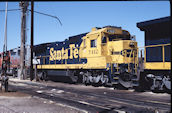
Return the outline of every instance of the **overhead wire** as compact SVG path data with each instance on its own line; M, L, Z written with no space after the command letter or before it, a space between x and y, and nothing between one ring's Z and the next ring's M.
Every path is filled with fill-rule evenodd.
M54 18L58 20L61 26L62 26L62 22L60 20L57 16L55 16L48 14L36 11L34 11L35 13L40 14ZM17 11L22 9L9 9L6 11ZM0 12L4 12L6 10L0 10ZM26 10L30 11L32 10L28 9Z
M34 11L35 13L37 13L37 14L41 14L41 15L48 16L57 19L62 27L62 23L60 20L57 16L54 16L49 14L43 13L42 12ZM30 14L28 13L29 10L31 12L31 10L30 9L27 9L27 16L26 16L26 20L28 24L28 15ZM8 11L18 11L22 9L9 9L7 10L7 13ZM5 12L6 10L0 10L0 12ZM27 36L26 36L26 41L27 41ZM26 25L27 26L27 24ZM26 29L26 30L28 30ZM27 28L27 27L26 27ZM27 35L27 34L26 34Z
M15 11L20 10L22 9L9 9L6 11ZM0 12L4 12L6 10L0 10Z
M53 16L54 15L46 14L46 13L38 12L38 11L34 11L35 13L40 14L45 16L48 16L57 19L60 24L62 26L62 23L60 20L57 16ZM20 11L21 9L9 9L7 10L7 13L8 11ZM28 17L29 13L28 13L29 10L31 12L31 10L30 9L27 9L27 16L26 17ZM0 10L0 12L5 12L5 10ZM27 23L28 22L28 18L26 18ZM26 38L26 40L28 39ZM27 25L27 24L26 24ZM27 34L26 35L27 35ZM27 36L26 36L27 37Z
M36 11L33 12L40 14L47 16L52 17L58 20L61 26L62 26L62 24L60 20L57 16L53 16L48 14ZM32 11L30 9L27 10Z

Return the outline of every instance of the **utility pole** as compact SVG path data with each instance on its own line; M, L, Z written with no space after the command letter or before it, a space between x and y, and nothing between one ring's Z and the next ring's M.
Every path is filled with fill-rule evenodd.
M32 62L33 56L33 46L34 32L34 2L35 1L31 0L31 42L29 43L31 43L30 47L31 51L30 64L30 79L32 82L33 78L33 60Z
M25 69L25 46L26 32L26 13L29 3L26 1L21 1L19 4L19 5L21 8L21 40L20 55L20 72L19 70L20 74L19 72L19 78L21 79L25 79L25 74L26 76Z
M7 51L7 14L8 10L7 12L8 8L8 2L6 2L5 18L5 35L4 39L3 52L2 68L2 72L0 76L1 85L0 86L1 86L0 89L3 91L7 92L8 90L8 79L6 71L7 73L7 69L9 69L10 59L9 55Z
M8 2L6 2L6 6L5 15L5 34L4 41L4 45L3 50L4 48L3 52L7 52L7 14L8 6Z

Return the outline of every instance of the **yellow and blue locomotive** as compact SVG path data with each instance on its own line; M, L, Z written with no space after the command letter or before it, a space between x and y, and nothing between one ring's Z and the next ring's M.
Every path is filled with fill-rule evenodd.
M137 42L133 40L133 38L128 31L124 30L120 27L110 26L106 26L98 29L98 27L92 28L91 32L78 35L70 37L64 41L60 42L55 42L39 46L35 46L35 54L38 60L40 60L40 64L37 65L38 73L43 76L70 77L71 80L75 82L81 82L86 84L90 84L109 85L117 86L121 85L127 88L132 87L137 84L137 79L136 81L137 75L138 60L137 53Z

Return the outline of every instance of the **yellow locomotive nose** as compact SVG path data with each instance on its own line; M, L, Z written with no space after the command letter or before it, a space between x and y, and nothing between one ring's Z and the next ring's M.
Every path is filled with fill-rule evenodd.
M137 42L130 40L118 40L120 41L115 41L109 42L108 47L109 48L108 55L110 55L112 60L111 62L114 63L122 64L123 63L131 63L135 62L133 61L137 59L134 58L137 56Z

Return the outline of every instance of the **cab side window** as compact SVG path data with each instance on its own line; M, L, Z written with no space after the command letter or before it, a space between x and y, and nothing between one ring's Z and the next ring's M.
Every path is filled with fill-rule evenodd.
M102 38L102 43L106 43L107 42L107 38L105 37Z
M97 40L95 39L96 40L91 40L91 48L96 47L97 47Z

